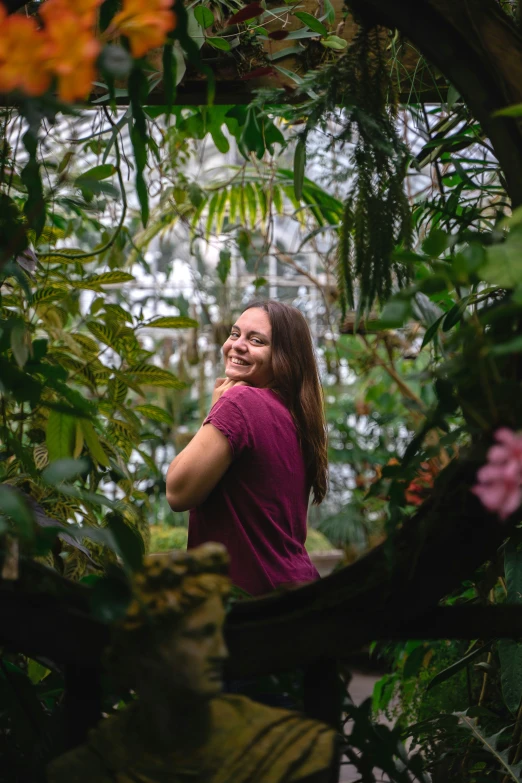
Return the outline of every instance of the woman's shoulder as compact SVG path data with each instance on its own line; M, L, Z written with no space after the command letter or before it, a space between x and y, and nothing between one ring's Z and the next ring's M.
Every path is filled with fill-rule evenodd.
M278 407L284 405L275 391L267 388L261 388L250 386L245 384L234 386L224 393L222 399L227 399L240 407L245 406L250 406L253 404L262 404L271 407Z

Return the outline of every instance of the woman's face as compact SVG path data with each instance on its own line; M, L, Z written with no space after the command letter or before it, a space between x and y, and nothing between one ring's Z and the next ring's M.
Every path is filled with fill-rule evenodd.
M247 310L238 318L232 329L229 337L222 347L225 363L225 374L228 379L235 381L242 381L254 387L269 387L273 381L272 358L272 347L271 343L272 331L268 315L263 309L255 307Z

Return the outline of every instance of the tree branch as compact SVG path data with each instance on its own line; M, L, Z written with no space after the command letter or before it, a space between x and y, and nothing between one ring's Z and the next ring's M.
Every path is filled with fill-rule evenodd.
M502 526L469 491L484 457L485 446L478 448L465 460L452 462L438 477L433 494L392 538L350 566L305 587L235 604L227 618L227 638L231 655L229 669L236 677L272 672L310 663L319 658L345 657L373 639L422 638L472 638L513 634L513 628L521 628L519 607L466 607L436 608L441 598L457 588L484 562L495 557L497 549L521 514L515 514ZM18 582L0 583L0 642L13 650L46 657L59 663L96 661L109 637L109 628L91 617L89 606L89 590L31 562L21 562L21 578Z

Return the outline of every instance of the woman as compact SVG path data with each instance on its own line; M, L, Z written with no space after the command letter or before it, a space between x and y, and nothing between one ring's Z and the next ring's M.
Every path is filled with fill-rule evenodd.
M316 579L318 575L305 550L307 508L311 491L314 503L322 502L327 486L327 457L326 430L318 371L308 326L302 314L295 308L276 301L253 302L239 317L223 347L226 378L216 381L210 414L188 446L173 460L167 475L167 499L174 511L190 510L189 549L207 541L217 541L227 546L231 560L232 582L254 596L268 592L282 584L300 583Z

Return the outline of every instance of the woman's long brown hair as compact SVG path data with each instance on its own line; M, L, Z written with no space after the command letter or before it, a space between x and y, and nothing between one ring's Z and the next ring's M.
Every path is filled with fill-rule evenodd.
M320 504L326 493L328 481L327 436L322 390L320 382L318 368L309 327L302 313L295 307L273 300L260 300L250 303L246 309L261 308L268 314L272 330L272 365L274 376L273 388L278 392L294 419L305 461L308 479L313 493L313 504Z

